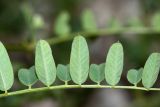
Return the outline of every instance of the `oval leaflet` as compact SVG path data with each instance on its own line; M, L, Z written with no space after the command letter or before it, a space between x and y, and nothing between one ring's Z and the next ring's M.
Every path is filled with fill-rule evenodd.
M1 91L5 91L9 90L12 86L14 81L14 77L12 65L7 52L3 44L2 43L1 41L0 44L0 89Z

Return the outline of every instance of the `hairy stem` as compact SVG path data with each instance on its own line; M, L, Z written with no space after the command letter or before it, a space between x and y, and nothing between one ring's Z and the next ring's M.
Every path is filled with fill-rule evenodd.
M50 86L49 88L47 87L35 88L22 90L11 92L6 93L8 94L3 93L5 94L0 94L0 97L4 97L17 95L29 93L36 92L51 90L60 89L66 89L81 88L113 88L113 86L103 85L61 85L57 86ZM150 88L149 90L143 87L128 86L114 86L114 89L125 89L136 90L151 91L160 91L160 88Z

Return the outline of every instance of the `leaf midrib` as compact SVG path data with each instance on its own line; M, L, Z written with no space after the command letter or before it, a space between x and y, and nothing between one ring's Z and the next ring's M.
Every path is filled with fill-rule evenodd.
M81 66L80 55L80 48L81 44L80 46L80 40L78 38L78 58L79 66L80 70L79 68L80 72L79 76L80 74L79 78L80 76L79 81L81 85L82 72Z
M3 77L3 75L0 69L0 74L2 79L2 83L4 87L5 90L6 88L6 86L5 81Z
M42 54L42 63L44 67L44 73L46 78L45 79L47 83L48 86L49 84L48 75L49 74L45 72L47 71L45 58L43 57L44 55L43 50L41 44L40 46L40 50Z

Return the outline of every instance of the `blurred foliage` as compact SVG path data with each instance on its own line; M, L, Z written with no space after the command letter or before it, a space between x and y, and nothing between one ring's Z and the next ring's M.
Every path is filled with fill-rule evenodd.
M116 30L120 30L122 27L122 23L118 20L114 18L113 18L109 20L107 24L108 29Z
M64 12L61 13L57 18L55 22L54 30L55 34L61 37L66 36L68 36L70 34L71 30L69 23L68 23L70 19L70 17L69 13L64 11Z
M160 0L141 0L141 1L144 6L144 10L147 12L152 12L160 9L159 3L160 5Z
M140 20L136 18L132 18L134 19L128 21L128 26L133 28L134 29L138 29L144 27L143 22Z
M94 15L92 11L88 9L87 9L83 11L81 19L82 21L82 26L85 32L86 31L93 32L97 30L97 28L96 21Z
M159 31L160 29L160 13L155 14L152 18L152 27L157 31Z
M19 0L13 0L11 4L9 1L5 0L1 0L0 3L0 30L1 32L10 33L14 33L19 32L23 29L24 21L23 16L20 11L19 7L20 3Z

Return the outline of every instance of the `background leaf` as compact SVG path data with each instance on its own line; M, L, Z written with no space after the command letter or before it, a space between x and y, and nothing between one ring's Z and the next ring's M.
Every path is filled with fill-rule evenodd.
M85 31L94 32L96 30L97 30L96 20L95 19L94 15L92 11L88 9L87 9L83 11L81 19L82 21L82 26Z
M80 36L78 36L74 38L72 45L71 53L70 62L70 71L71 77L72 79L75 83L80 85L86 81L88 75L89 69L89 52L87 43L84 37Z
M68 12L65 11L61 13L57 18L55 22L55 24L54 28L55 34L56 34L61 37L65 36L69 36L68 35L71 31L69 23L70 17Z
M104 72L105 64L95 65L97 64L91 64L90 69L89 75L91 80L99 84L100 84L100 82L104 80L105 76L104 77Z
M105 78L108 84L112 85L112 86L116 85L119 81L122 73L123 67L123 56L124 58L123 48L121 44L122 43L115 43L110 47L107 57L105 67Z
M65 82L67 82L71 80L69 68L69 65L66 65L58 64L57 69L57 75L59 79Z
M39 29L43 28L45 24L42 16L38 14L35 14L32 19L33 20L32 23L32 27L37 30L38 29Z
M9 57L7 52L3 44L0 42L0 90L5 91L9 90L12 86L14 81L14 77L13 70Z
M136 86L140 81L142 77L142 70L143 68L139 70L133 69L131 69L128 71L127 78L130 83L135 85Z
M152 18L151 23L154 30L159 31L160 31L160 13L158 11Z
M37 43L36 50L35 65L37 75L40 81L46 85L46 86L50 86L55 80L56 76L56 68L55 63L53 58L51 49L49 45L46 41L42 40L41 40Z
M35 67L33 66L28 69L25 69L23 68L19 70L18 75L19 79L21 83L27 86L31 86L37 82L38 80L38 79L35 72Z
M122 24L116 19L114 18L110 20L109 20L107 24L108 29L113 30L117 30L115 31L122 29L123 28Z
M142 28L143 26L143 24L141 20L137 18L132 18L132 19L128 21L129 28L130 27L131 27L135 29Z
M144 87L148 89L152 87L156 81L159 73L160 65L160 53L152 53L147 60L145 64L142 76L142 82L144 86Z

